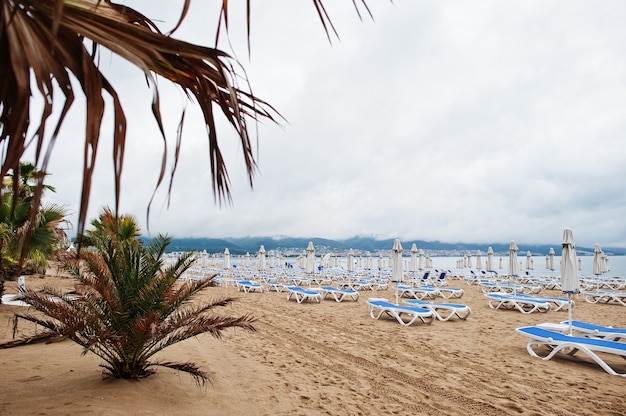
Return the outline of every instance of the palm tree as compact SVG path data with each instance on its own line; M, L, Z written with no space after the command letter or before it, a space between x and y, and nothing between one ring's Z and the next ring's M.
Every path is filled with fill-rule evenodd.
M101 211L98 218L91 221L92 228L87 231L84 237L85 245L100 246L107 244L109 240L132 241L139 241L134 239L142 234L134 217L129 215L116 216L109 207L105 207Z
M45 176L45 173L34 170L32 164L21 164L19 174L4 178L2 189L3 198L0 202L0 295L4 291L4 281L15 277L21 273L23 269L39 272L45 271L50 256L61 246L65 236L64 232L61 228L62 223L66 222L67 209L56 204L48 203L41 205L35 205L33 198L32 178ZM17 192L13 192L15 183L18 183ZM45 189L55 189L47 185L43 185Z
M83 353L92 352L102 358L106 376L118 378L142 378L154 373L154 366L163 366L187 372L200 384L209 380L208 375L193 363L158 362L150 360L153 355L171 345L204 333L220 338L224 329L234 327L252 330L255 319L248 315L236 317L224 316L214 313L215 308L233 303L233 297L205 302L193 302L200 292L213 285L213 277L181 282L181 276L195 261L194 253L183 254L171 266L165 263L164 254L172 239L160 235L144 246L135 238L120 238L117 233L108 238L98 239L96 250L86 249L67 263L67 269L80 283L82 297L77 298L64 296L52 287L46 290L48 294L27 290L24 300L48 317L27 313L16 313L15 326L19 318L33 322L47 329L37 339L57 335L65 336L83 347Z
M256 164L248 126L249 122L269 120L275 122L280 116L269 104L253 95L250 89L239 87L239 79L247 86L245 73L236 60L222 50L195 45L170 37L184 20L191 0L185 0L178 23L170 33L162 33L154 22L138 11L106 0L0 0L0 143L3 148L0 176L4 177L11 169L17 169L26 149L27 136L30 126L32 82L44 103L35 131L36 165L45 170L60 128L73 102L75 91L70 80L78 80L86 102L86 125L82 191L77 232L79 236L83 234L104 109L104 98L107 94L113 102L114 120L115 212L118 208L126 138L126 118L116 91L97 66L98 49L102 47L126 59L143 71L154 92L152 111L165 141L166 137L161 120L157 79L161 77L179 86L190 98L194 98L202 112L208 134L212 190L217 200L230 202L230 187L227 169L218 142L215 113L221 113L236 131L243 150L243 161L252 187ZM323 0L312 0L328 36L336 32L323 5ZM63 95L60 105L61 111L50 137L45 137L44 132L54 104L59 107L59 93ZM224 27L228 30L228 1L222 0L216 40ZM158 189L164 179L166 163L162 163L157 184ZM246 16L250 38L250 4L248 0ZM40 201L41 180L34 201ZM369 14L365 0L359 1ZM352 0L359 15L358 1ZM175 174L171 172L170 185Z

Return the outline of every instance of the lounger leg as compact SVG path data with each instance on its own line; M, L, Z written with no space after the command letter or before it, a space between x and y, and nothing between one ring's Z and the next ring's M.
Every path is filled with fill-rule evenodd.
M562 343L556 346L551 345L542 341L530 341L527 346L527 349L530 355L545 360L549 360L559 352L567 348L571 348L572 352L567 354L572 355L579 350L586 354L605 370L608 374L626 377L626 373L618 373L595 353L584 346L577 344ZM549 354L542 356L536 353L532 346L543 346L554 347Z

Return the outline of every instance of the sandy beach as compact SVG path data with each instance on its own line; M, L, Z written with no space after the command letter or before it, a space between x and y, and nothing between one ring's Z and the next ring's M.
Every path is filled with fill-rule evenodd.
M516 327L547 322L559 322L567 319L567 312L555 311L525 315L515 311L490 309L480 287L453 279L450 284L464 289L465 295L454 302L471 306L473 312L467 321L455 320L405 327L390 319L374 320L369 316L366 303L368 297L394 298L394 291L361 292L359 301L336 302L327 298L318 304L287 301L285 292L243 293L232 287L215 287L204 292L206 297L238 296L236 304L223 310L225 314L251 313L258 318L257 331L227 331L222 341L205 334L164 350L158 358L162 360L194 361L211 374L212 384L198 388L190 376L160 367L156 374L140 381L102 379L98 357L92 354L81 356L81 348L70 341L65 340L0 350L0 414L5 415L253 415L462 415L622 415L626 413L626 379L608 374L583 354L544 362L527 354L525 338L514 331ZM589 304L580 296L573 311L575 319L626 328L626 308L621 306ZM11 340L11 316L25 307L0 305L0 342ZM28 277L27 284L33 288L50 285L72 288L73 280L56 276ZM620 358L602 355L610 363L626 373L626 362ZM32 324L21 322L20 331L28 334L36 329ZM16 282L7 282L6 293L16 293ZM551 296L563 296L559 291L543 291Z

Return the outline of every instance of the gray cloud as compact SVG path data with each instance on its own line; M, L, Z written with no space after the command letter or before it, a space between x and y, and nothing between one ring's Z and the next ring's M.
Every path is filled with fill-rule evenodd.
M372 5L376 21L360 21L349 8L352 2L331 2L341 41L328 44L310 1L253 5L252 54L248 62L244 26L231 27L233 47L242 60L255 93L275 105L288 120L280 126L260 125L259 168L253 191L249 190L234 135L224 125L221 140L231 171L234 207L217 207L210 192L206 135L198 113L189 103L183 150L169 210L165 208L165 188L158 191L151 218L151 233L166 232L177 236L218 237L256 235L318 236L338 239L359 234L389 237L485 242L552 242L558 245L564 227L572 227L578 243L626 246L625 199L621 181L626 175L625 157L622 151L626 117L626 4L620 2L552 1L405 2ZM162 143L148 107L151 98L141 74L113 57L101 61L119 89L129 117L129 142L121 207L145 223L145 209L156 181ZM80 114L71 115L52 163L50 181L60 192L51 197L77 211L81 150L76 146L82 133ZM114 204L108 135L105 130L90 212L93 217L101 206ZM180 35L193 42L211 43L214 14L198 0ZM173 138L185 97L159 80L168 135ZM172 10L144 2L157 18L172 19ZM233 13L230 19L240 25L244 14Z

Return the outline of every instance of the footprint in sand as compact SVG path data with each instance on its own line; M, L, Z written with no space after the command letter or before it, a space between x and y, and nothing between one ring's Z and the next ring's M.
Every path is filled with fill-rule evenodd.
M30 377L21 379L17 379L18 382L28 382L41 380L44 378L40 376L32 376Z

